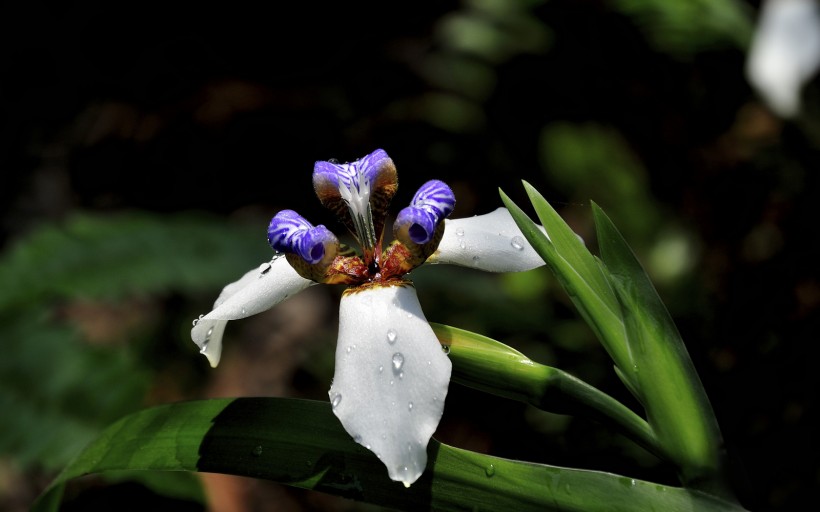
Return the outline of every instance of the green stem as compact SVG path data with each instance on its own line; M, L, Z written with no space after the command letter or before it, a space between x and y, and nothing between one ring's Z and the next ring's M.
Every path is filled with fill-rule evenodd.
M587 383L559 369L534 362L519 352L499 342L480 335L441 324L430 323L443 346L447 348L453 364L453 381L489 393L527 403L540 409L561 414L582 415L616 428L622 433L658 457L668 460L668 455L657 441L648 423L633 411L612 397Z

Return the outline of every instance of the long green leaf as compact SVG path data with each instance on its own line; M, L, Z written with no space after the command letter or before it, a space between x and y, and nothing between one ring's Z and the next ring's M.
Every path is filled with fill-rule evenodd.
M614 361L622 370L631 368L632 364L626 343L623 323L617 298L596 260L578 237L538 191L524 181L525 187L538 217L546 231L546 236L527 215L501 190L501 197L522 232L533 247L542 257L565 289L583 317L594 331ZM633 384L629 389L637 389Z
M681 469L685 482L701 485L714 481L722 466L721 435L709 401L679 333L672 319L648 276L615 226L602 210L593 203L593 210L601 254L613 286L622 305L628 341L634 365L631 370L640 387L649 421L659 440L669 451Z
M85 474L124 469L219 472L274 480L286 484L404 510L629 511L642 510L687 511L729 511L742 509L700 492L649 483L607 473L569 469L507 460L463 450L431 441L428 450L428 466L423 476L409 489L389 480L382 464L372 453L352 441L335 418L328 403L302 400L274 398L242 398L175 403L143 410L122 419L104 431L55 481L52 488L34 504L34 512L52 511L63 482Z

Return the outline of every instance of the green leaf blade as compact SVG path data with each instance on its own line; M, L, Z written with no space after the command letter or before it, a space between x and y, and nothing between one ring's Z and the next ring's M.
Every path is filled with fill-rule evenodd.
M667 448L682 470L685 481L713 480L722 467L722 439L711 405L678 331L672 319L645 271L615 226L602 210L593 203L593 210L600 249L613 286L622 305L627 337L634 363L631 371L639 385L649 421L659 439Z
M549 237L544 235L531 219L501 191L502 200L527 239L539 253L565 289L583 317L594 331L616 364L624 371L632 366L626 343L623 323L618 302L614 292L595 259L583 243L540 193L525 181L525 187L538 217Z
M352 441L335 419L327 402L274 398L245 398L208 400L165 405L143 410L124 418L110 427L82 453L54 482L51 491L41 496L32 509L36 512L55 510L63 482L77 476L111 470L209 471L262 478L403 510L468 510L479 509L535 511L630 511L634 510L703 511L729 511L742 509L705 494L594 471L576 470L508 460L458 449L432 441L428 449L428 467L420 479L408 489L389 480L382 464L372 453Z

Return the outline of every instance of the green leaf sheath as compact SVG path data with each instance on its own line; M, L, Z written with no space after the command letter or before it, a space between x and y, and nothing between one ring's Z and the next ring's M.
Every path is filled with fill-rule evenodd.
M597 205L592 204L600 250L614 289L622 307L628 342L634 365L631 370L640 387L648 419L660 442L665 446L681 469L683 479L688 485L703 486L715 492L713 480L720 474L722 463L722 440L718 425L707 396L678 331L672 319L646 273L613 223Z
M499 342L477 334L441 324L431 323L434 331L442 344L448 348L453 365L453 381L479 390L531 404L540 409L556 413L586 416L616 428L628 437L661 458L666 458L657 444L648 423L638 415L615 399L583 381L561 370L534 362L519 352Z
M501 191L501 198L528 241L544 260L567 292L583 318L593 330L611 357L622 370L631 368L632 364L625 338L624 328L618 301L606 277L596 261L579 238L541 195L524 181L525 187L540 220L548 235L544 234L530 218ZM638 389L633 381L631 388ZM631 376L629 372L623 374Z
M107 429L70 464L32 508L36 512L55 510L63 482L84 474L123 469L217 472L262 478L402 510L628 511L641 510L685 511L729 511L742 509L699 492L659 485L602 472L575 470L507 460L454 448L432 440L428 448L428 466L421 478L409 489L389 480L382 464L372 453L353 442L333 415L329 403L277 398L243 398L187 402L154 407L125 417Z

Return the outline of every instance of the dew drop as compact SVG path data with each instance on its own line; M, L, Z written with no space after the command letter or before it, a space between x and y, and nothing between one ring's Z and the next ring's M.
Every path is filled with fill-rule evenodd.
M369 450L371 449L371 445L370 444L366 444L365 447L365 448Z
M214 326L210 327L206 334L206 336L205 343L207 344L209 342L214 328L212 327Z
M260 273L258 277L260 278L267 274L270 271L271 267L270 263L264 263L260 265L259 269Z
M407 442L409 443L407 443L407 448L408 452L412 452L412 443Z
M474 262L478 262L480 258L481 257L477 255L473 255L472 257L472 261Z
M399 374L399 378L402 379L404 378L404 372L400 372Z
M431 360L428 360L427 363L428 366L431 366L432 363Z
M402 368L404 363L404 356L400 353L396 352L392 357L392 362L393 368L395 372L399 372Z
M246 315L246 309L244 306L241 311L242 316L243 315Z
M350 354L352 348L353 347L349 346L347 347L346 348L346 353L349 354Z
M382 373L384 368L382 368L384 367L380 365L378 369L379 373Z
M353 437L354 442L359 443L360 443L362 439L361 435L358 435L358 434L354 436Z
M490 463L485 469L485 474L489 477L491 477L495 475L496 469L494 465Z
M448 345L442 345L441 347L443 352L446 354L449 354L450 352L450 346Z
M456 231L456 235L459 236L459 237L464 235L464 229L462 228L457 228Z
M337 165L341 162L337 159L335 158L331 158L327 160L327 162L336 165Z
M195 327L203 317L205 315L200 314L198 317L193 320L192 325Z
M519 251L523 250L525 246L525 242L523 238L519 236L514 236L511 240L510 245L515 249Z
M636 486L636 481L635 479L631 479L630 484L633 488L634 487Z
M340 403L342 399L342 395L339 393L332 398L332 400L331 404L333 409L335 409Z
M254 447L252 451L252 455L257 456L255 457L261 456L263 452L263 447L260 445L258 445Z
M199 353L205 355L207 352L208 343L206 339L206 341L201 347Z
M394 381L392 378L389 383L391 386L394 385Z
M465 241L462 240L459 244L459 247L462 249L466 249L467 246Z
M397 338L397 334L395 330L390 328L387 332L387 339L388 343L392 345L396 342Z
M412 411L413 407L413 402L409 402L408 405L408 410L411 411Z

